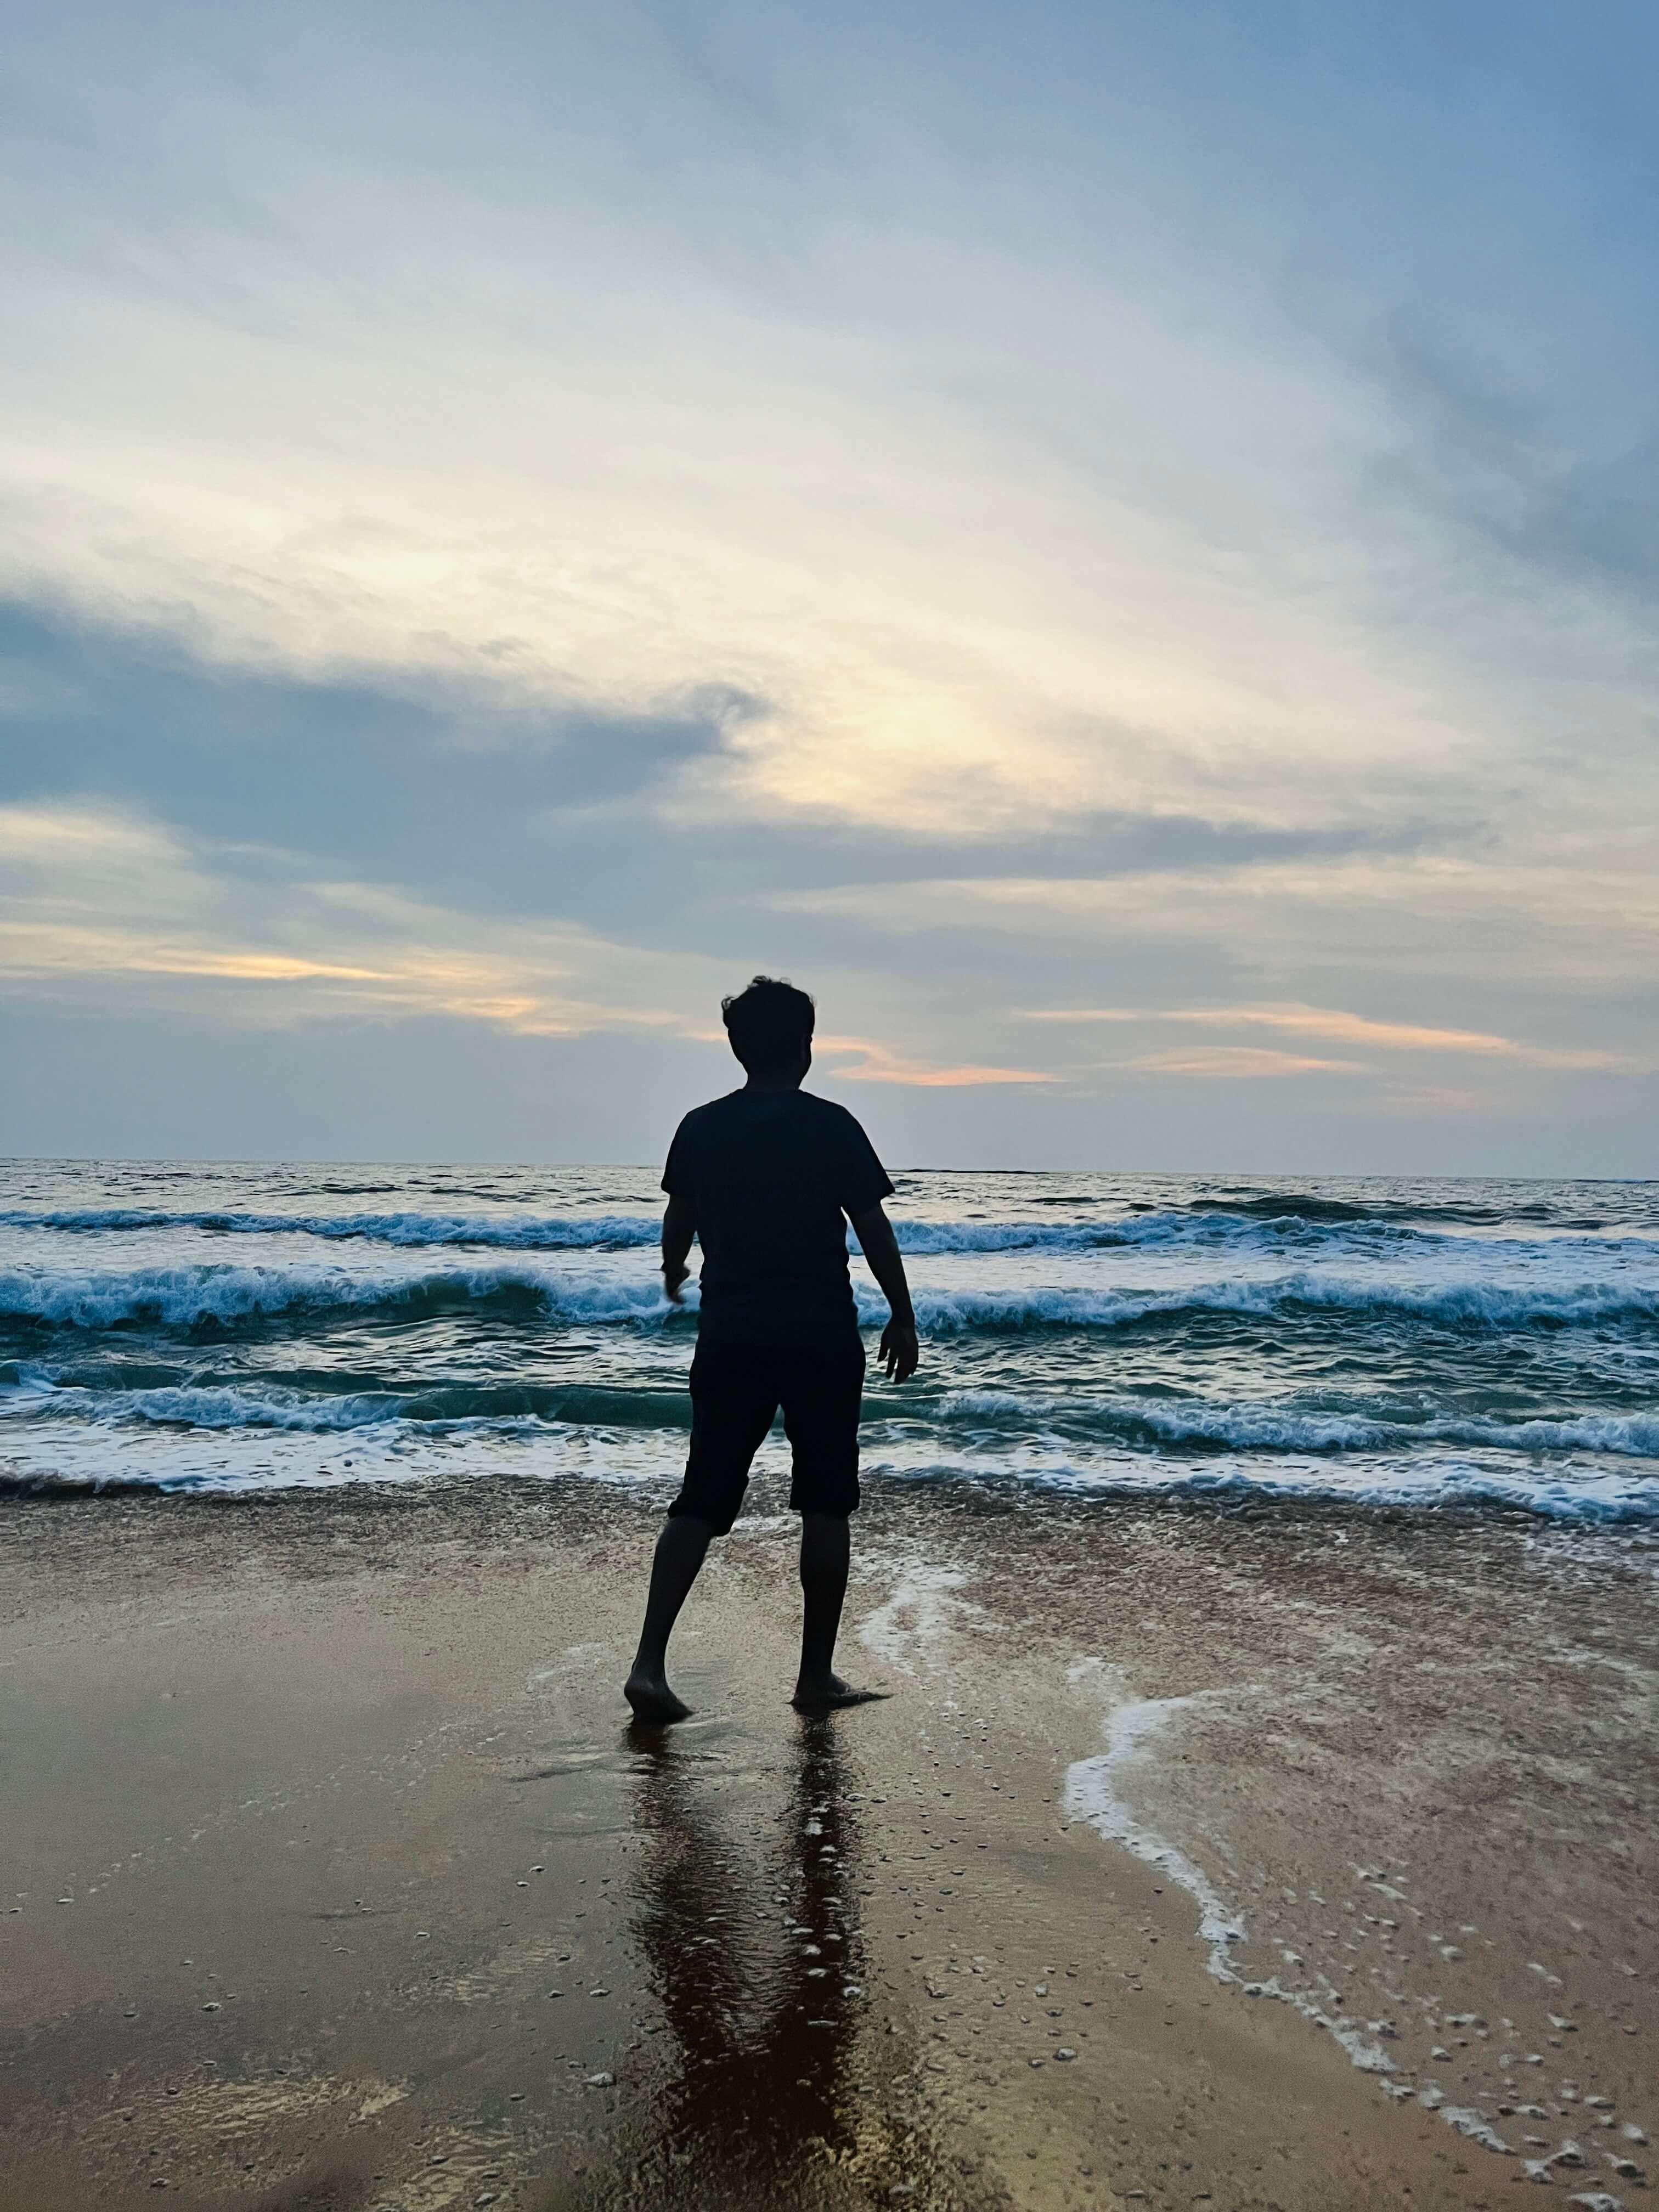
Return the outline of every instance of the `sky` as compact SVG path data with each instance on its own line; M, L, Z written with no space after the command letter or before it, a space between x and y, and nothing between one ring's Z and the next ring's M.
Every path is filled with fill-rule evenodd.
M1646 0L1186 0L691 4L99 5L9 0L0 71L0 1155L650 1162L687 1106L732 1084L718 1002L757 971L788 975L819 1002L817 1087L854 1109L894 1164L1307 1173L1659 1174L1659 15Z

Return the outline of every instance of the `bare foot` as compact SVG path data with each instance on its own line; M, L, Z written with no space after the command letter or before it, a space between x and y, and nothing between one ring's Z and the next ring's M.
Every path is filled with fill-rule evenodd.
M625 1683L623 1693L638 1720L660 1725L672 1724L690 1717L692 1711L669 1688L665 1674L651 1672L636 1666Z
M796 1710L805 1712L823 1712L882 1700L892 1695L887 1691L855 1688L834 1674L816 1681L799 1680L791 1701Z

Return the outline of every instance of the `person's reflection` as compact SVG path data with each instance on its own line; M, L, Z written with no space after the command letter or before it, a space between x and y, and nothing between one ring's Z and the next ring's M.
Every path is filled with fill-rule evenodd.
M823 2179L828 2153L852 2147L857 2112L849 2074L860 1997L853 1823L844 1806L845 1777L831 1722L803 1719L799 1762L776 1855L747 1850L715 1822L694 1757L655 1731L639 1731L639 1826L648 1832L635 1934L674 2045L654 2123L661 2172L673 2176L676 2196L728 2205L792 2203L780 2190L810 2161ZM775 1878L763 1879L756 1859L783 1862Z

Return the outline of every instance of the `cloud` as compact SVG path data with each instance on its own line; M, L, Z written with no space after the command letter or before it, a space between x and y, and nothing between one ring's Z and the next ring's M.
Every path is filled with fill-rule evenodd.
M8 881L0 896L0 975L36 995L131 1007L145 1001L236 1025L286 1026L322 1020L389 1020L446 1014L530 1036L577 1035L604 1027L680 1027L682 1016L651 999L654 988L683 991L699 964L693 955L672 962L642 956L569 923L501 922L445 909L380 885L278 877L257 884L221 870L221 857L164 826L112 809L60 805L0 807L0 854Z
M936 1066L895 1053L875 1041L847 1036L821 1036L815 1039L815 1054L839 1060L849 1054L856 1055L854 1066L835 1066L830 1072L836 1080L888 1084L925 1088L966 1088L1002 1085L1047 1084L1058 1079L1051 1074L1032 1070L972 1065Z
M1294 1054L1249 1046L1218 1046L1174 1049L1139 1056L1122 1064L1142 1072L1202 1078L1238 1078L1249 1079L1288 1077L1310 1073L1352 1075L1364 1073L1363 1063Z
M493 1046L616 1036L678 1072L723 989L781 963L811 982L847 1044L842 1067L924 1158L944 1127L963 1157L1161 1157L1185 1108L1152 1068L1080 1064L1080 1036L1018 1009L1150 1007L1123 1051L1205 1070L1180 1140L1200 1166L1216 1144L1352 1164L1431 1159L1437 1108L1483 1166L1477 1109L1419 1084L1419 1149L1360 1124L1432 1059L1562 1161L1647 1158L1632 1074L1656 1057L1650 989L1659 939L1651 224L1630 181L1648 158L1652 13L1626 5L1594 41L1547 9L1447 29L1432 2L1310 14L1287 44L1253 19L1195 40L1176 11L1054 4L1012 44L997 12L716 7L689 26L654 7L454 14L412 0L393 51L345 10L293 0L278 40L249 12L94 5L90 18L43 15L12 58L0 370L0 803L12 805L0 973L47 1035L54 1010L210 1030L253 1065L252 1027L283 1025L297 1098L325 1064L310 1033L444 1020ZM1371 1079L1263 1086L1266 1066L1330 1074L1352 1060Z
M1023 1018L1046 1022L1076 1023L1171 1022L1228 1027L1261 1026L1393 1052L1423 1052L1496 1057L1536 1067L1605 1070L1635 1066L1626 1055L1596 1050L1558 1049L1526 1043L1495 1034L1371 1019L1353 1013L1303 1006L1237 1006L1200 1009L1022 1009Z
M1646 817L1581 839L1567 826L1547 855L1481 849L1453 854L1364 854L1218 869L1182 868L1121 876L963 878L778 894L773 903L799 914L892 933L911 946L1020 945L1085 979L1136 961L1142 945L1206 950L1249 1000L1260 1000L1262 982L1291 982L1282 997L1316 1004L1334 986L1410 991L1416 1003L1480 989L1509 996L1550 994L1555 1019L1573 1024L1611 994L1639 988L1659 954L1659 851Z
M0 792L20 798L67 792L93 793L181 819L212 836L235 836L257 823L262 839L314 854L372 852L431 881L467 882L474 897L501 871L504 831L510 847L555 816L577 831L662 804L681 775L718 756L765 704L727 684L689 688L629 715L593 713L572 702L532 702L514 696L489 668L447 678L380 666L322 677L215 664L166 630L73 619L63 611L0 600Z
M674 933L683 931L686 889L702 883L738 901L808 886L976 875L1116 873L1420 848L1449 831L1421 820L1335 822L1290 831L1182 814L1078 811L1039 835L997 835L983 826L945 839L896 813L872 827L823 816L781 821L735 806L687 805L688 786L714 772L770 711L766 701L730 685L702 687L643 717L526 708L483 677L419 684L396 671L367 670L331 681L227 667L194 654L167 633L124 629L15 602L0 602L0 797L94 795L166 817L218 842L274 844L324 867L416 880L436 897L505 912L578 905L592 927L649 932L672 908Z
M0 980L39 1000L76 1007L169 1010L232 1028L300 1028L320 1023L405 1023L445 1017L527 1038L653 1031L698 1042L725 1043L702 1012L732 981L728 970L693 951L658 952L607 939L573 921L467 914L413 897L393 885L312 878L268 866L256 883L234 872L239 852L191 841L174 829L103 804L0 806ZM1052 1082L1042 1071L938 1060L896 1051L875 1037L825 1034L817 1042L829 1079L941 1090Z
M1404 1119L1497 1121L1516 1118L1516 1102L1503 1094L1452 1086L1415 1086L1384 1091L1372 1102L1373 1110L1381 1115Z
M104 76L40 75L40 112L73 109L78 131L37 133L18 172L5 504L14 586L114 622L175 632L221 666L331 687L392 672L405 691L471 686L514 710L621 727L715 685L765 705L678 782L678 804L766 818L909 823L946 836L1061 828L1079 812L1186 816L1269 833L1491 809L1492 766L1538 732L1536 693L1504 680L1519 647L1556 653L1561 708L1628 690L1635 635L1610 601L1588 653L1571 613L1468 574L1463 520L1414 490L1378 501L1375 474L1425 439L1415 397L1332 342L1333 303L1268 313L1256 289L1285 251L1263 237L1243 264L1182 223L1191 179L1143 155L1170 133L1206 167L1190 111L1086 134L1016 191L951 143L963 52L944 70L896 50L871 80L824 49L811 93L756 25L712 72L699 41L519 25L520 76L472 54L460 79L439 20L421 15L361 106L342 105L365 64L350 30L301 9L330 70L224 68L190 101L111 24ZM1203 342L1168 309L1173 267L1201 283ZM777 126L757 131L715 88L737 72ZM525 106L532 82L558 86L566 128L550 135ZM588 754L589 769L649 757L622 744Z
M1393 317L1373 337L1373 357L1377 374L1406 421L1417 430L1377 471L1385 487L1454 519L1492 553L1559 581L1613 591L1650 610L1659 587L1659 438L1650 417L1619 438L1613 450L1583 450L1571 427L1552 420L1550 408L1528 390L1524 373L1487 367L1471 346Z

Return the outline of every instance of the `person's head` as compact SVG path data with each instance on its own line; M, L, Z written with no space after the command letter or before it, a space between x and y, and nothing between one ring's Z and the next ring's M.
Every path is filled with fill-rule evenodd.
M811 996L783 980L757 975L742 993L722 1000L722 1016L732 1051L750 1077L804 1075L810 1064L816 1007Z

